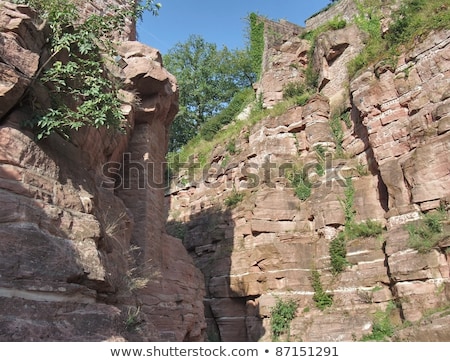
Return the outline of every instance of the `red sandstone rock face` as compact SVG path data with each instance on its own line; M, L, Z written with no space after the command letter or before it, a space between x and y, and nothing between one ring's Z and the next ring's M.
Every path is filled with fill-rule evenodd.
M370 71L363 74L352 83L352 93L355 104L362 116L362 121L368 131L368 139L380 168L381 174L388 188L390 209L398 209L411 204L417 205L423 210L436 207L431 203L447 195L450 184L449 169L449 143L444 124L449 111L448 107L449 71L450 64L448 55L449 51L450 34L447 30L430 35L425 43L404 56L394 71L387 70L377 78ZM409 68L411 76L404 75ZM439 123L443 120L439 132Z
M263 57L261 78L255 86L257 94L261 96L264 106L270 108L283 99L283 90L286 85L291 82L296 82L305 78L302 70L306 67L308 61L307 56L310 45L309 41L301 40L298 36L304 29L294 24L281 20L277 22L272 21L265 18L261 18L265 25L264 39L265 43L265 49Z
M342 102L350 109L352 125L349 129L342 121L344 136L342 146L348 159L330 159L325 162L325 175L320 176L315 172L318 159L315 147L320 145L325 151L333 153L336 147L329 122L342 79L335 74L355 53L346 54L347 49L359 49L362 40L341 30L328 33L316 54L318 61L326 60L328 67L321 67L322 86L324 95L316 96L303 107L290 108L283 116L265 119L249 130L249 134L236 142L239 153L229 156L221 145L213 152L210 165L215 170L205 182L198 178L191 185L175 187L166 200L169 207L169 228L184 235L184 244L205 276L207 296L205 302L209 338L227 341L267 341L271 339L270 316L277 297L295 299L299 306L290 331L291 340L316 341L355 341L372 330L374 312L386 309L394 300L399 306L391 315L392 321L410 321L414 326L403 329L394 338L400 340L447 341L450 335L445 313L433 313L450 304L449 255L445 252L448 241L424 255L410 248L404 223L421 218L420 212L435 209L448 198L450 186L448 118L450 32L446 31L432 34L414 50L402 56L396 70L378 66L359 75L350 85L350 92ZM382 238L358 238L347 244L347 258L351 265L336 277L330 273L329 243L343 227L345 219L342 203L345 187L343 179L352 177L355 190L354 203L356 221L377 220L388 227ZM309 199L300 202L280 168L289 169L293 162L307 167L308 176L314 185ZM320 270L323 287L333 295L333 306L322 313L315 307L310 279L312 269ZM279 71L272 67L263 77L263 87L271 86L277 95L283 81L291 79L288 72L278 79L273 75ZM289 40L275 51L281 69L292 61L293 42ZM225 202L235 188L246 196L236 207L225 207ZM281 97L270 96L274 102ZM287 51L284 59L282 49Z
M328 31L318 37L314 54L315 65L319 75L318 83L320 92L324 95L329 98L332 109L339 107L348 100L348 96L346 86L348 83L348 75L347 66L348 62L358 55L363 48L366 36L356 25L351 25L345 28L335 31Z
M0 117L3 117L7 112L11 110L24 93L30 83L32 77L38 69L40 57L45 41L45 34L43 26L36 22L36 15L27 6L14 5L8 2L0 1L0 29L2 29L0 36L0 71L1 75L0 98Z
M178 92L175 78L162 67L160 55L156 50L133 41L124 41L118 51L128 65L120 74L112 70L125 83L123 109L130 127L127 134L116 134L105 129L83 129L73 134L70 143L55 135L37 143L32 135L19 127L30 115L16 103L36 72L44 36L41 29L30 20L36 17L25 7L1 2L0 25L8 31L0 33L4 40L0 54L7 71L1 73L2 84L12 84L0 96L1 121L0 130L0 279L0 341L94 341L117 340L152 341L203 341L204 322L202 297L204 293L203 278L180 242L165 233L164 190L145 183L141 189L131 182L129 187L119 182L115 189L103 166L108 162L122 162L125 153L145 171L140 176L149 176L143 165L155 164L155 179L162 178L161 167L167 145L167 130L178 109ZM141 102L136 105L134 94L139 94ZM37 39L32 45L26 42L31 38Z

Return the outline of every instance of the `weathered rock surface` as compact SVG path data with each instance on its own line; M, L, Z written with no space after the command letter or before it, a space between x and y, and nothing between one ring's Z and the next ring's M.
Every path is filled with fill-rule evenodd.
M324 95L329 98L332 108L336 108L345 103L348 98L346 87L348 83L348 75L347 66L348 62L358 55L364 47L365 35L356 25L352 25L336 31L329 31L319 36L316 42L316 48L314 52L314 62L319 74L318 77L319 91Z
M248 130L246 135L236 140L237 154L228 154L222 145L214 151L209 164L211 171L206 180L198 177L186 183L176 182L167 198L169 230L180 237L204 275L207 295L205 301L208 335L211 340L236 341L271 341L270 315L277 299L296 299L298 306L289 334L291 340L314 341L353 341L371 333L376 314L387 312L393 324L400 325L407 321L413 325L397 332L391 340L447 341L450 274L446 239L427 253L420 253L410 247L409 236L404 224L421 218L423 213L448 205L450 184L448 117L450 32L446 31L433 33L415 49L403 55L395 69L379 65L362 73L350 83L348 92L341 92L347 81L342 68L361 48L364 40L353 25L342 30L326 32L314 53L320 74L322 94L314 96L304 107L292 107L280 116L266 118ZM306 64L300 60L306 45L298 40L287 39L271 51L278 61L267 68L260 85L265 89L267 107L279 101L283 82L302 79L302 68ZM334 276L330 269L330 243L344 227L347 216L343 208L348 178L352 178L354 218L356 222L375 220L387 228L379 237L359 237L346 244L348 265L342 273ZM316 307L311 282L312 270L319 270L324 290L333 297L333 304L323 313ZM287 177L297 166L311 183L311 195L303 201L296 196ZM343 134L342 145L333 135L329 116L340 105L347 109L350 123L340 119ZM232 207L224 206L236 192L242 192L243 200ZM296 61L300 73L296 76L289 64ZM341 157L336 157L338 146L342 147Z
M161 168L167 146L168 128L178 109L178 91L176 81L162 66L160 53L156 50L133 41L124 41L118 51L128 65L121 71L111 70L125 83L123 110L129 126L127 134L116 133L106 129L85 128L72 134L70 143L55 134L38 143L32 134L22 129L21 124L32 116L27 109L17 103L36 73L42 57L45 35L43 27L36 25L37 17L27 7L1 2L1 66L7 69L0 76L9 88L0 95L1 122L0 129L0 228L0 341L104 341L108 340L155 341L200 341L204 339L203 277L179 240L165 233L164 190L151 182L162 182ZM140 96L141 101L137 107L135 93Z
M26 6L13 4L8 2L0 1L0 29L2 29L0 35L0 117L5 116L15 105L21 98L39 67L39 61L44 47L46 34L44 26L35 20L38 16Z
M276 22L263 18L259 19L265 23L264 39L265 41L265 48L262 65L262 75L260 80L255 86L257 94L261 95L261 100L265 107L271 107L283 99L283 91L285 86L292 82L296 82L305 78L301 70L307 63L307 56L310 45L308 41L299 39L298 35L303 32L302 28L294 24L289 23L285 21Z

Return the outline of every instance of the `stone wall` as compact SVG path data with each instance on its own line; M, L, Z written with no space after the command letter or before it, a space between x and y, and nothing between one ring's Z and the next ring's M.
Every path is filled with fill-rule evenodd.
M302 76L299 70L306 61L306 52L309 47L307 42L300 40L299 35L305 30L301 27L283 20L277 22L261 17L260 20L264 22L264 47L261 78L254 86L257 94L261 95L264 108L270 108L283 98L283 87L288 83L297 79ZM299 51L298 43L303 43L303 48ZM288 52L290 56L287 56Z
M307 32L315 29L336 17L340 17L347 21L351 21L354 16L358 14L358 10L354 0L340 0L329 8L310 18L305 21L306 28Z
M264 24L264 34L265 50L279 47L282 44L288 39L294 36L302 34L304 30L303 28L297 25L282 19L277 22L266 18L260 17L260 19ZM263 66L263 71L267 70Z

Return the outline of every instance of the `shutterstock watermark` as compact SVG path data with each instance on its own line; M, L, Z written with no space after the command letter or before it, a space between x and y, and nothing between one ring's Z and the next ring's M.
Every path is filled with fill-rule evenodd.
M343 174L346 164L343 160L333 160L332 154L327 154L321 160L300 164L294 160L281 163L272 161L270 156L266 157L262 163L246 162L202 165L193 155L187 162L181 162L177 155L172 162L156 162L137 160L133 160L131 153L123 153L122 162L108 162L103 165L102 170L104 178L101 184L102 188L127 190L134 189L167 189L174 185L182 186L203 184L207 188L217 188L221 187L232 188L236 186L236 178L238 179L240 189L255 189L263 184L267 187L275 188L280 181L295 182L299 180L308 187L315 188L325 185L331 187L334 181L345 188L346 180ZM176 173L176 180L171 174ZM234 175L230 179L229 174Z

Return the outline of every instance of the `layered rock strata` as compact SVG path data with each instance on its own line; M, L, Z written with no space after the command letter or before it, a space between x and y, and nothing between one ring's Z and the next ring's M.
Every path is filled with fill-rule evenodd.
M178 109L178 93L176 79L163 68L159 52L138 42L123 40L117 52L127 66L110 70L123 84L123 109L128 127L126 135L105 129L84 128L73 133L68 141L55 134L37 143L34 135L22 128L23 122L32 117L32 109L21 101L46 54L45 45L48 29L28 7L0 2L1 45L0 140L0 230L0 341L93 341L116 340L149 341L203 341L204 322L202 298L204 287L201 276L180 241L165 234L164 189L151 184L153 180L160 181L167 141L168 128ZM35 93L43 100L46 96L45 88Z
M313 56L320 72L323 94L314 96L304 107L294 106L280 116L266 118L251 128L243 130L235 142L236 153L230 154L223 145L217 146L201 176L191 178L188 169L167 197L170 230L180 237L205 277L207 295L205 302L209 339L228 341L271 341L270 315L277 300L293 299L299 304L289 334L291 340L316 341L353 341L371 333L377 314L388 313L393 324L407 326L390 338L396 340L447 341L450 337L446 313L450 302L449 257L446 238L424 255L411 247L405 224L439 207L448 209L450 182L448 128L449 67L450 33L446 31L432 33L412 51L404 53L393 69L379 64L363 72L350 83L348 93L339 94L341 104L333 97L340 91L342 67L356 54L362 43L359 36L350 36L344 31L358 31L351 27L323 34ZM371 220L380 222L386 229L379 237L359 237L347 243L348 267L338 275L331 273L329 244L344 227L346 216L343 205L350 178L354 189L352 205L356 222ZM294 58L299 69L306 64L301 54L308 50L303 41L288 40L278 48L279 63L291 64ZM310 196L303 201L296 196L287 176L295 165L305 173L312 185ZM311 279L313 269L320 272L323 289L333 297L333 305L323 312L316 307ZM349 118L341 117L342 141L335 138L331 123L336 121L336 110L340 104ZM268 82L274 91L280 87L278 82ZM238 193L243 199L232 202Z

